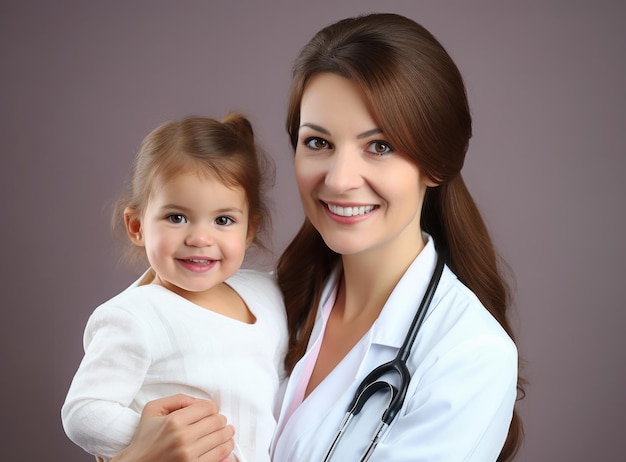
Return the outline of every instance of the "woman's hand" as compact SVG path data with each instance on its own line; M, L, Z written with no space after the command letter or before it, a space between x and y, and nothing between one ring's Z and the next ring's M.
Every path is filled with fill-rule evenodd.
M144 461L185 462L197 461L206 462L234 461L237 459L227 458L234 448L234 428L226 423L226 418L218 412L218 407L213 401L201 400L180 394L149 402L144 408L138 427L132 442L126 449L112 459L112 462L140 462Z

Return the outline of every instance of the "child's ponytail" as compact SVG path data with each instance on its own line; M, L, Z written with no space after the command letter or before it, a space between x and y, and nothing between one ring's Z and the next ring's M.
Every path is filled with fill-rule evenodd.
M250 147L254 147L255 143L254 131L250 122L246 117L238 113L230 113L225 117L223 118L222 123L228 127L231 131L240 141L250 148Z

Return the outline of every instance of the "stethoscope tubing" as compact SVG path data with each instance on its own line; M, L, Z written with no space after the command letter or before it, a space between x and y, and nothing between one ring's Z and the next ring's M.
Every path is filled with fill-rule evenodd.
M386 388L390 391L391 399L370 442L359 460L361 462L366 462L371 456L377 445L402 407L407 393L411 377L407 365L407 361L411 353L412 347L426 315L435 293L445 265L445 259L441 252L437 252L437 258L436 265L426 290L402 344L397 354L392 360L373 369L361 382L336 434L331 443L324 457L323 462L329 462L344 434L346 429L355 416L359 414L364 405L372 395ZM397 388L389 383L378 379L389 373L396 373L399 377L399 387Z

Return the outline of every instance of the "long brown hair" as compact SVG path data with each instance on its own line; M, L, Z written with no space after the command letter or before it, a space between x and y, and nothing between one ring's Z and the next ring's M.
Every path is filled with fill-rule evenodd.
M286 125L292 146L295 150L300 122L300 105L303 93L310 78L319 73L332 73L348 78L360 88L372 115L396 150L406 155L438 186L427 190L421 217L422 228L432 236L439 250L445 252L447 264L464 284L472 290L513 339L513 334L507 318L507 310L510 304L510 291L499 266L499 260L484 222L460 175L472 131L472 123L462 76L443 46L424 28L410 19L395 14L373 14L339 21L321 30L303 49L293 65L293 80ZM341 256L328 248L309 221L305 219L304 224L279 260L277 270L279 284L284 294L289 326L289 349L285 364L289 372L304 354L313 326L324 283ZM512 460L521 442L522 430L518 414L515 410L507 439L498 461ZM523 394L521 378L517 389Z

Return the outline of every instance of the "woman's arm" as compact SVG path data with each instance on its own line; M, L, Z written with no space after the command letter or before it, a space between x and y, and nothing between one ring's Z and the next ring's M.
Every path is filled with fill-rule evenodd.
M144 408L136 433L130 445L110 461L113 462L149 462L157 460L164 462L183 462L198 461L205 462L236 461L236 458L227 458L234 448L234 428L227 424L225 417L219 413L217 405L210 401L196 399L185 395L176 395L149 402Z

